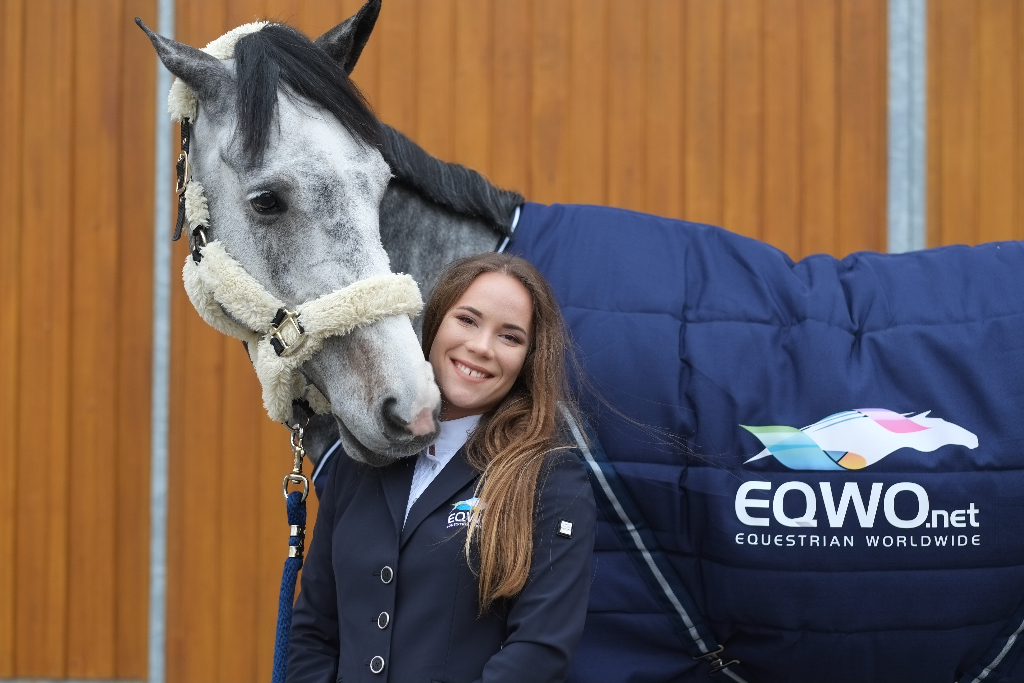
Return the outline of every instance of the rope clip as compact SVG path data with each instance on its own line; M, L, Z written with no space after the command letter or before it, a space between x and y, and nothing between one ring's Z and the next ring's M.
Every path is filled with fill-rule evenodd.
M303 426L297 424L294 426L289 426L291 433L290 442L293 452L294 459L292 471L284 477L283 484L283 494L287 500L289 493L289 485L294 484L302 487L302 501L305 501L308 496L309 488L309 480L302 472L302 461L305 453L302 441L304 434L304 430Z

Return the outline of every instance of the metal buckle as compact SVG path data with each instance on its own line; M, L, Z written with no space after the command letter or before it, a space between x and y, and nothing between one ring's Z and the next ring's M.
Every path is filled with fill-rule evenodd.
M720 656L725 646L719 645L716 649L703 655L692 658L696 660L706 660L710 666L710 673L714 674L732 665L740 664L739 660L723 661Z
M305 342L304 330L298 320L298 313L284 309L279 309L272 323L267 336L271 344L278 356L288 356Z
M180 178L176 180L175 192L179 198L185 191L192 178L192 169L188 157L188 153L182 149L176 164L183 164L183 171Z
M302 485L302 501L306 500L309 490L309 481L303 474L290 473L284 477L283 484L283 493L285 498L287 498L289 494L289 484Z

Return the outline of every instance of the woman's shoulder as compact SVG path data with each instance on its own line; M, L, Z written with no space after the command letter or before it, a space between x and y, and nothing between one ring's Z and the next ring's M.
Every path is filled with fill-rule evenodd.
M593 502L593 495L587 470L580 449L573 444L552 448L545 456L538 482L539 498L549 500L560 497L576 498L581 496Z

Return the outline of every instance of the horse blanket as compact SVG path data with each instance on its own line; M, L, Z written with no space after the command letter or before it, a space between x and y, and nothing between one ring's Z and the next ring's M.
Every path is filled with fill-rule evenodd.
M953 680L1024 681L1020 641L1024 577L1024 246L1015 242L946 247L899 255L859 253L840 259L818 254L796 262L769 245L718 228L608 208L527 203L508 251L526 257L548 277L556 291L591 385L615 410L584 396L584 406L643 531L667 565L665 575L682 585L718 643L759 683L948 683ZM709 681L707 663L693 660L686 636L630 546L605 518L598 531L588 625L574 664L573 680L590 682Z

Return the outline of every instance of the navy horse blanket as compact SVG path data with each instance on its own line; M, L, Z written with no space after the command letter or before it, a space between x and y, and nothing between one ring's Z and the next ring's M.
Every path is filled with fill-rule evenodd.
M840 260L819 254L796 262L769 245L713 227L601 207L525 204L510 249L538 266L556 290L590 383L615 410L583 397L599 436L595 449L622 505L607 507L598 535L587 629L574 662L573 681L588 682L711 681L708 662L693 659L695 638L712 639L758 683L925 683L1023 681L1024 514L1024 246L1015 242L946 247L899 255L857 253Z

